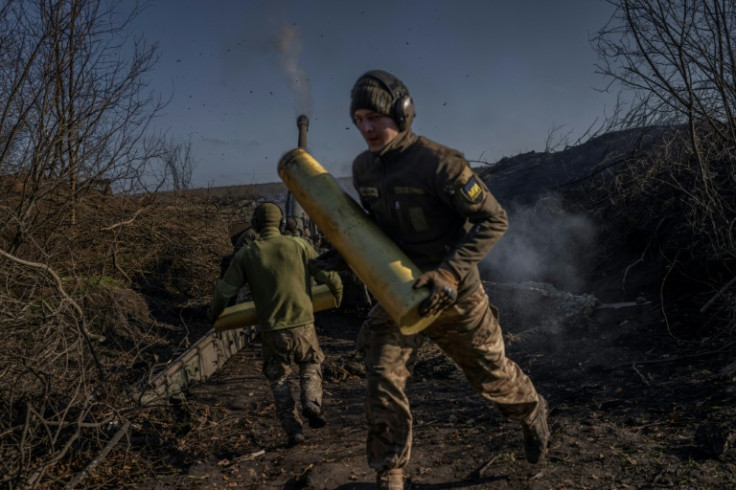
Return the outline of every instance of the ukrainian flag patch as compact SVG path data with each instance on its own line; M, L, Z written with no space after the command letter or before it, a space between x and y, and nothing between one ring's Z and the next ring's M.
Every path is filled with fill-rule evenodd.
M481 186L477 181L475 177L471 177L461 188L462 193L464 198L471 203L479 203L483 198L483 190Z

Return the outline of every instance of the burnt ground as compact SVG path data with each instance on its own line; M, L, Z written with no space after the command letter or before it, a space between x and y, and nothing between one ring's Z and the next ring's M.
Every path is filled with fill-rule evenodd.
M524 461L520 426L508 421L470 389L462 374L429 342L422 347L408 390L414 413L414 446L407 472L413 489L552 488L736 488L736 449L731 449L736 417L736 370L732 365L736 348L732 340L715 338L687 340L672 334L654 309L629 318L595 319L557 330L534 328L521 331L502 321L507 343L507 354L529 374L550 405L551 448L546 462L535 466ZM328 425L319 431L305 427L306 443L290 449L274 413L270 390L261 372L260 343L245 348L207 382L191 390L178 406L178 438L153 447L159 462L155 475L138 478L138 488L369 489L375 476L364 462L364 381L362 365L353 346L365 310L319 312L317 325L325 355L324 386Z

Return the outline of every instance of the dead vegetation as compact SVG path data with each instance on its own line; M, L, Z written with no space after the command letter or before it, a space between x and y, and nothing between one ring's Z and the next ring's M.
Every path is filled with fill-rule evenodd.
M598 71L630 93L630 108L621 114L620 125L629 128L660 124L670 128L658 145L628 157L623 171L617 172L614 185L603 192L612 202L603 208L629 238L641 261L656 264L652 271L657 272L664 317L685 317L682 323L711 324L710 333L731 334L734 330L734 292L731 286L736 275L736 249L734 245L736 158L736 120L734 113L736 90L733 75L735 68L736 8L732 2L708 0L702 2L645 0L608 0L616 8L608 24L597 33L593 41L599 56Z
M187 147L149 135L148 125L162 105L159 97L146 91L145 75L155 63L155 49L142 40L126 37L125 24L136 12L136 4L104 0L74 0L41 2L2 2L0 11L0 243L0 487L48 488L81 482L96 456L105 457L144 409L136 404L136 393L156 371L201 334L202 327L189 328L190 316L200 314L198 308L217 276L219 259L229 248L223 233L233 203L223 208L218 202L184 194L192 166ZM174 187L176 195L161 195L160 190Z
M93 195L77 208L78 224L35 230L26 237L30 244L39 236L52 245L32 261L21 257L33 255L31 245L20 247L16 254L6 253L7 241L0 251L0 411L0 443L2 483L11 486L51 486L70 479L94 458L128 421L144 416L148 408L137 406L136 396L149 377L201 335L202 327L190 328L191 318L201 319L204 304L219 273L219 258L230 250L224 231L232 205L223 212L217 204L189 196L137 198Z
M645 148L636 148L618 162L615 172L593 179L588 185L571 190L565 198L571 210L583 211L594 218L599 232L596 248L596 276L592 276L592 282L618 284L614 297L631 299L642 293L660 303L662 314L673 334L689 337L732 335L736 326L733 307L736 296L733 280L736 273L736 250L733 227L736 217L734 183L736 168L729 149L717 150L721 142L712 142L709 164L718 177L706 188L700 184L700 170L683 129L670 127L656 143Z

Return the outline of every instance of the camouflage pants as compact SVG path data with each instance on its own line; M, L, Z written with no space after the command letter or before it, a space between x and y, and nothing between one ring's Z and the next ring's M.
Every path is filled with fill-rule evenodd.
M404 467L409 462L412 439L412 416L408 399L405 393L405 386L410 374L406 364L423 340L422 335L430 338L461 368L473 388L483 397L493 403L510 419L525 421L533 415L539 400L537 392L531 381L516 364L505 356L505 348L496 308L490 305L485 291L480 286L475 292L449 308L429 327L420 334L413 336L402 335L398 327L380 305L373 307L362 327L358 339L358 348L365 354L368 390L366 405L368 432L366 451L369 466L378 470Z
M319 345L315 328L313 323L307 325L281 330L261 332L263 361L263 373L270 382L277 414L287 434L291 434L302 428L302 422L298 415L289 384L289 377L291 373L291 358L299 366L301 400L302 408L310 401L322 406L322 378L321 365L324 360L324 355Z

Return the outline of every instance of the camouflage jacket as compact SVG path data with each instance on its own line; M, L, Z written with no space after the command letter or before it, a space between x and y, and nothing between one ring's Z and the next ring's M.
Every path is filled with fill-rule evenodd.
M507 215L485 184L472 170L461 153L407 131L400 134L379 153L366 151L357 156L353 163L353 181L362 205L382 230L424 271L441 266L454 272L461 279L458 293L461 297L471 292L478 286L480 279L477 265L504 234L508 226Z
M250 287L256 307L256 312L261 329L267 331L294 327L312 323L314 319L311 296L312 276L318 283L326 284L335 297L342 295L342 283L338 273L318 270L309 264L309 260L317 256L316 252L310 244L301 238L282 235L276 227L267 227L260 232L258 239L240 249L235 255L223 278L216 287L210 307L212 318L217 318L223 310L229 299L237 294L240 288L247 283Z

